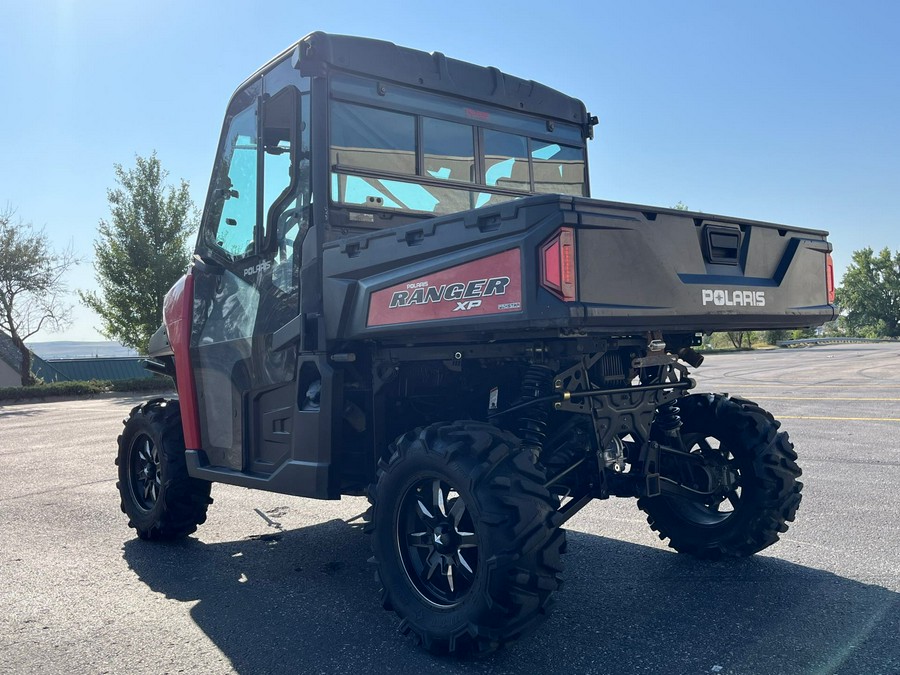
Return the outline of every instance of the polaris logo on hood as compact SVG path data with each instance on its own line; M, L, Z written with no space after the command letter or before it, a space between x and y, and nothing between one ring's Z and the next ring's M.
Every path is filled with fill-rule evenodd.
M765 291L760 291L712 289L701 289L702 304L706 306L711 304L722 307L764 307L766 303Z

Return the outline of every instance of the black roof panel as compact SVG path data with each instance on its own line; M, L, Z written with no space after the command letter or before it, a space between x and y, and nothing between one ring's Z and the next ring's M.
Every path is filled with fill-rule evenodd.
M493 67L484 67L448 57L439 52L430 53L399 46L390 42L368 38L314 32L304 38L260 69L259 74L300 47L301 70L310 74L321 74L330 67L472 99L582 125L588 124L588 115L584 104L579 100L532 80L526 80L504 73Z

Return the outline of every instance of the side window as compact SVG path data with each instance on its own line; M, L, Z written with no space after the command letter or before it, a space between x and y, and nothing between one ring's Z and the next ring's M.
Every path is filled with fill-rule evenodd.
M485 129L483 133L483 142L485 178L485 185L531 192L531 182L528 155L528 139L522 136L493 130ZM476 199L476 207L496 204L507 200L499 195L487 192L480 192Z
M213 198L217 204L221 204L211 243L236 259L254 253L254 234L257 215L257 109L254 103L233 117L224 138L224 144L217 169L216 187Z
M268 235L272 227L277 227L278 214L284 211L285 201L292 187L292 175L295 152L293 130L296 126L296 101L298 93L294 87L284 89L265 103L263 140L264 160L263 212L266 216L264 234L268 241Z
M528 158L528 143L525 137L513 134L485 129L484 135L485 184L489 186L496 186L525 191L530 191L531 187Z
M286 293L296 290L299 279L295 263L300 244L301 230L308 226L310 185L309 146L309 94L288 86L267 101L264 114L264 211L266 218L264 237L267 246L274 245L272 281L275 286Z
M535 184L534 191L540 193L555 193L579 196L584 196L585 170L584 149L540 141L531 139L531 153Z
M334 101L331 107L332 138L331 163L336 165L414 175L416 171L416 129L414 116L380 109Z
M425 174L433 178L444 180L451 180L471 183L475 182L474 129L470 125L424 117L423 122L423 146Z

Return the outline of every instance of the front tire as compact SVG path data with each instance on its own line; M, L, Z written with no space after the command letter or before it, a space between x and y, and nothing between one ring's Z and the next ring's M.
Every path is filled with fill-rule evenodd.
M775 543L793 520L801 500L802 483L796 479L803 473L796 462L797 455L785 432L778 431L780 424L767 412L751 401L710 394L696 394L679 400L682 423L681 434L686 450L702 455L711 469L731 472L731 484L716 498L704 502L683 497L664 495L639 499L637 506L647 514L650 526L677 551L708 559L749 556ZM660 477L666 479L664 467Z
M475 422L440 423L405 434L394 443L390 460L380 464L377 484L370 489L369 531L382 589L383 605L399 614L402 632L412 633L425 648L436 653L485 653L512 642L535 628L547 615L554 591L561 587L561 555L566 535L556 524L556 501L542 485L546 478L520 450L517 437L486 424Z
M139 537L146 540L170 540L184 537L194 532L206 519L207 506L212 503L209 482L192 478L188 474L184 456L185 450L178 400L154 399L133 409L118 440L118 455L116 461L119 479L116 484L121 498L121 509L129 518L128 525L136 530Z

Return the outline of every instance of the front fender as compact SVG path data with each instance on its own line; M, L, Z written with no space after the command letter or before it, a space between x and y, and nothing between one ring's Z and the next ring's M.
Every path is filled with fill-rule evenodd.
M162 325L153 335L150 339L148 347L148 356L152 358L156 358L168 356L174 356L174 351L169 341L165 325Z

